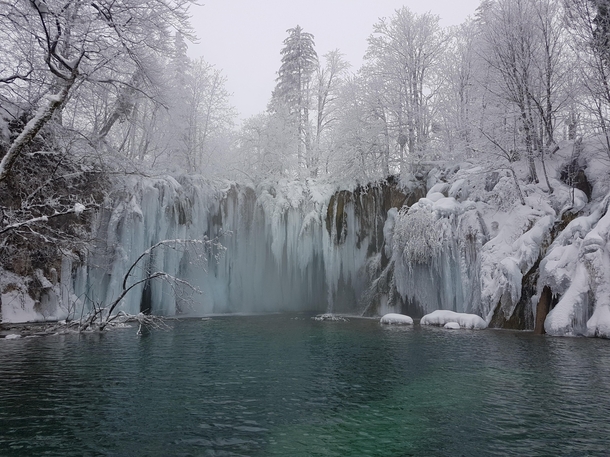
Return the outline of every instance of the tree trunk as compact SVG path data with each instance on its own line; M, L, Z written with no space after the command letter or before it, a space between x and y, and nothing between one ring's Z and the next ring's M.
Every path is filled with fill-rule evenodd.
M542 293L537 305L535 326L534 330L534 334L542 335L546 333L544 327L544 322L550 310L552 299L552 294L551 290L547 285L543 289Z
M510 168L518 194L520 201L521 205L525 205L526 203L521 189L519 184L518 179L513 167L511 166Z
M37 134L51 118L56 111L61 107L67 96L75 80L70 80L65 82L59 93L48 97L48 104L39 108L34 116L26 125L24 129L14 141L5 155L0 162L0 183L8 177L15 162L24 149L30 144Z

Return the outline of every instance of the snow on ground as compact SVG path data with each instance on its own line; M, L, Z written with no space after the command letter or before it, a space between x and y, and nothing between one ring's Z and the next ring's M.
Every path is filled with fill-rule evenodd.
M381 317L380 322L382 324L405 325L413 325L413 319L409 316L401 314L393 313L388 313Z
M422 317L420 324L425 325L444 326L451 323L456 324L461 328L466 329L483 329L487 328L487 322L479 316L472 314L461 313L445 310L438 310ZM455 325L446 328L456 328Z

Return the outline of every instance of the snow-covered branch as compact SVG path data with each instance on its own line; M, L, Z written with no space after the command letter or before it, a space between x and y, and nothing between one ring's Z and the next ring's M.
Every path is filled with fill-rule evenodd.
M4 181L8 177L15 162L19 156L30 143L42 128L51 118L55 112L63 103L67 97L73 82L72 81L65 83L57 94L47 97L48 103L40 107L33 118L28 122L23 130L14 141L0 162L0 182Z
M143 278L128 285L128 281L134 269L138 266L142 259L150 255L156 250L163 247L174 249L186 249L191 246L205 246L212 242L205 240L168 239L160 241L141 253L124 275L120 293L108 306L94 306L93 310L81 322L80 329L85 330L89 328L99 320L99 330L103 330L111 322L117 318L118 314L123 313L114 314L115 309L120 305L124 298L128 293L139 285L158 279L169 281L172 284L178 284L199 293L201 292L188 282L163 271L157 271L149 273Z
M47 223L51 219L71 214L81 215L85 211L87 211L92 208L78 203L72 208L68 209L64 211L56 212L50 215L45 215L28 219L28 220L12 223L4 227L0 228L0 235L10 231L18 229L27 226L27 227L43 223Z

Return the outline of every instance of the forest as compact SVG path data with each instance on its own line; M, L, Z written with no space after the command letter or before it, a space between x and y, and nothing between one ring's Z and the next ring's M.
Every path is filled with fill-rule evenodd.
M61 257L84 259L98 242L90 223L127 177L199 176L212 181L227 180L252 186L271 181L337 183L349 187L384 181L393 176L421 178L434 165L468 163L481 167L481 174L502 173L510 177L513 203L526 206L527 186L536 183L548 196L556 192L556 178L547 170L562 144L573 144L572 167L564 169L564 183L587 190L586 178L580 177L579 154L586 146L603 165L610 161L610 3L606 0L482 0L475 15L456 27L442 28L439 15L414 13L406 6L373 23L362 68L352 68L339 49L320 56L316 52L314 35L297 25L286 31L286 39L277 46L282 59L266 111L240 122L226 87L226 76L209 61L187 56L188 44L196 39L190 21L191 0L99 0L89 3L76 0L0 0L0 266L6 274L32 277L30 295L61 270Z

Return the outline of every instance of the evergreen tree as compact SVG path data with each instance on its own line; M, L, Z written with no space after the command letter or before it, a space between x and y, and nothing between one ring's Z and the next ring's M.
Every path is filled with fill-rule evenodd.
M596 9L596 14L593 20L594 27L593 36L593 46L602 58L607 66L610 64L610 0L591 0Z
M304 167L310 169L311 139L309 128L309 113L310 89L313 76L318 66L318 57L314 48L315 44L313 35L304 31L299 25L287 31L289 35L284 41L284 46L281 51L282 61L278 74L276 87L272 96L271 110L276 113L281 111L280 107L286 108L291 119L286 119L287 124L291 124L295 127L294 131L298 140L297 155L299 167Z

